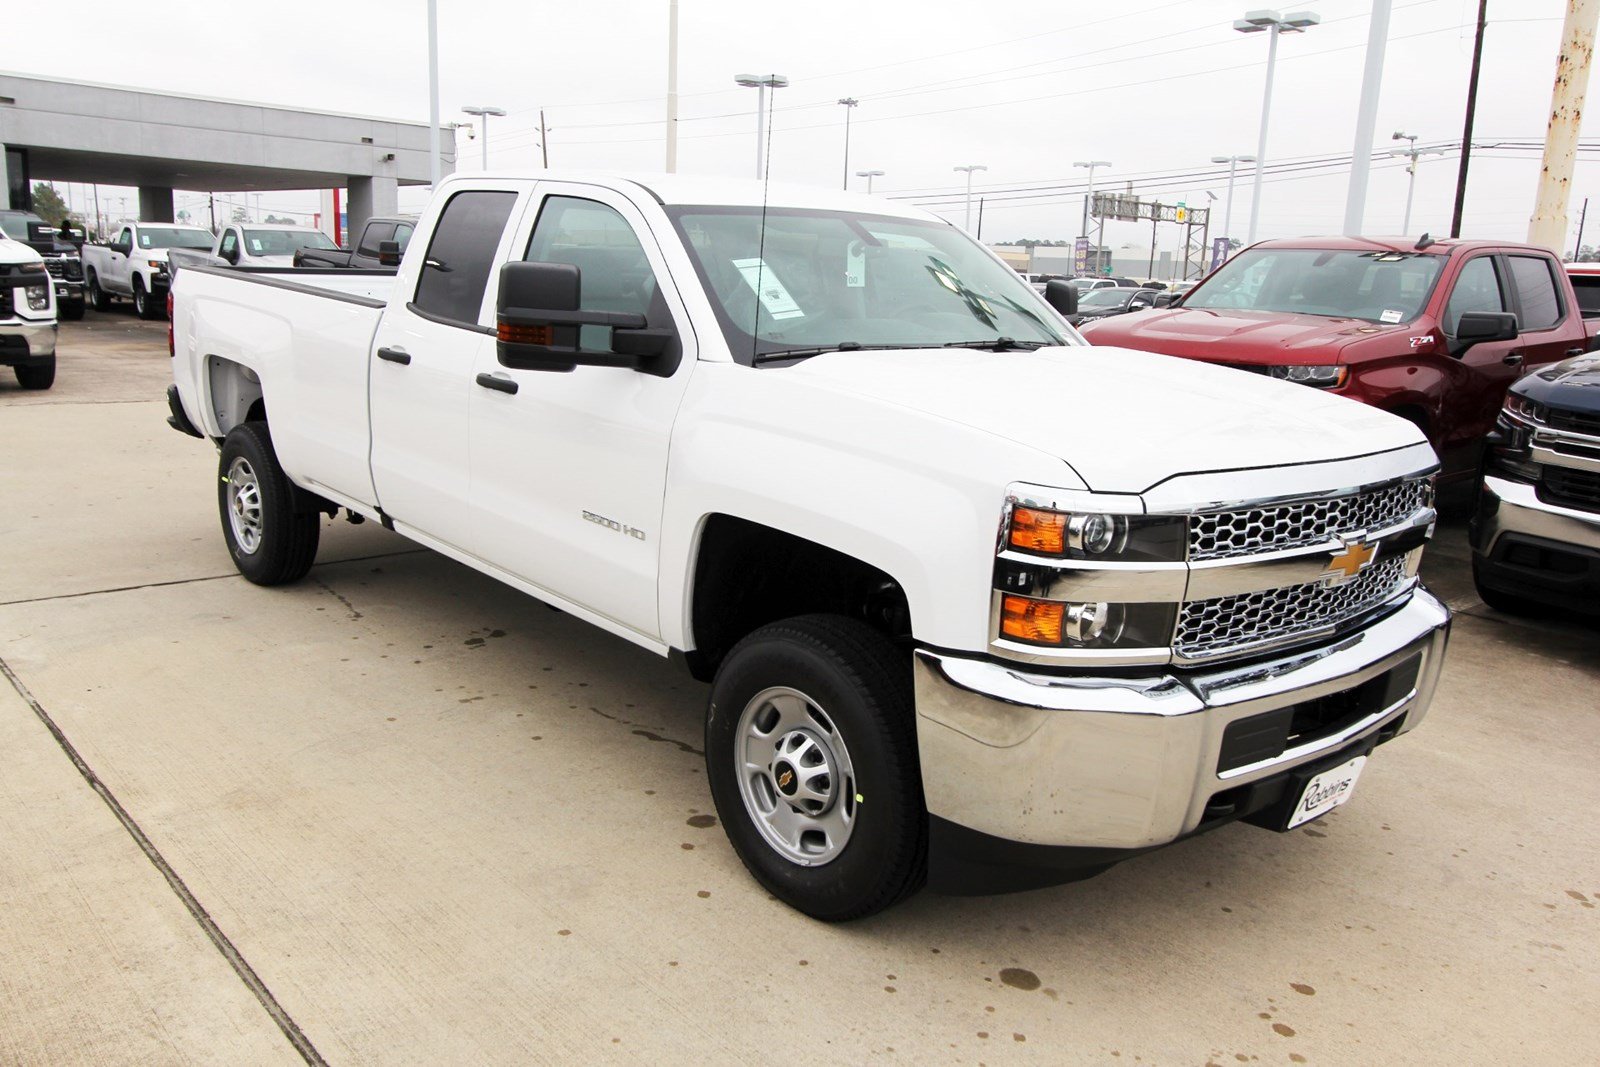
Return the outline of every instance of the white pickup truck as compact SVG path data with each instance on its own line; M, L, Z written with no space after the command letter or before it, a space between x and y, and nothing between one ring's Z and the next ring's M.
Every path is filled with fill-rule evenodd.
M19 384L24 389L41 390L51 388L56 374L57 305L51 278L41 254L27 244L10 238L4 231L0 231L0 366L11 366Z
M170 273L174 274L182 267L207 264L223 264L240 267L287 267L293 265L298 253L308 249L316 251L337 251L338 247L326 234L311 228L279 224L231 223L219 232L214 243L207 252L174 249L168 254Z
M240 572L261 585L295 581L312 565L323 515L347 508L664 657L711 683L704 733L709 788L733 848L766 889L803 912L832 921L872 914L918 889L981 893L1070 881L1157 846L1242 818L1283 831L1345 802L1373 747L1417 726L1428 708L1442 664L1450 615L1416 578L1432 525L1434 454L1413 425L1371 408L1263 377L1163 356L1086 346L1055 310L1073 304L1059 281L1043 297L961 230L905 205L835 192L671 176L635 179L554 172L534 177L468 175L441 183L395 275L185 268L175 284L173 426L219 445L221 530Z
M121 226L111 241L104 244L88 244L81 249L89 305L99 312L107 311L115 297L130 297L140 318L154 319L164 314L166 297L170 281L168 258L170 250L208 251L212 247L213 237L210 231L201 227L167 223L130 222Z

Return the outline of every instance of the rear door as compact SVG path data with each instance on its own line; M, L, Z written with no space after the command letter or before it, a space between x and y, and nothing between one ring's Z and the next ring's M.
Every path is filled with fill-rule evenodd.
M511 225L531 184L503 181L455 192L441 208L425 254L405 264L375 337L371 365L372 473L381 508L395 521L463 551L470 540L468 426L473 369L495 346L491 298L497 267L508 255Z
M1505 257L1513 287L1519 321L1519 339L1523 374L1559 361L1571 354L1580 354L1586 347L1586 337L1578 308L1568 306L1566 287L1563 283L1564 270L1552 257L1530 251L1509 250Z

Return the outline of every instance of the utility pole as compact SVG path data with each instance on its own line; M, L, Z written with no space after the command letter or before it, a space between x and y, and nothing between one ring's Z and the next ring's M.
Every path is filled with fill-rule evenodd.
M214 192L208 194L211 228L214 234L217 230L217 225L215 213L215 197ZM98 216L98 206L97 208L97 218Z
M953 167L954 171L966 173L966 186L964 224L963 229L970 232L972 228L972 176L975 171L986 171L987 167L983 165L965 165Z
M548 135L549 129L545 123L545 111L540 108L540 144L543 168L548 170ZM675 132L672 136L672 151L675 165ZM672 172L670 167L668 172Z
M1345 236L1358 236L1363 228L1365 202L1368 184L1390 17L1392 0L1373 0L1366 53L1366 61L1358 110L1358 116L1343 232Z
M1582 245L1582 238L1585 226L1587 209L1589 198L1585 196L1580 214L1580 219L1578 227L1573 259L1574 263L1580 261Z
M977 240L981 242L984 208L985 198L980 197L979 204L977 230L975 236Z
M1487 0L1479 0L1474 47L1469 78L1457 184L1450 236L1456 239L1461 233L1473 129L1486 23Z
M430 174L432 187L437 188L441 178L441 142L439 108L439 94L437 12L437 0L427 0L430 127Z
M1528 242L1551 249L1559 255L1564 251L1570 193L1581 116L1585 101L1594 46L1597 19L1600 15L1600 0L1569 0L1560 49L1558 53L1549 124L1534 211L1529 223Z
M1395 131L1392 135L1392 140L1406 140L1410 143L1406 149L1392 149L1390 154L1408 158L1408 188L1402 233L1409 234L1417 169L1417 163L1420 156L1426 154L1442 154L1442 149L1416 149L1416 142L1418 135Z
M667 72L666 149L665 168L666 173L675 173L677 165L678 63L678 0L669 0L669 18ZM543 114L541 110L541 147L543 147ZM548 169L547 152L544 165Z
M849 162L850 119L852 111L860 104L858 99L847 97L839 99L838 103L846 108L846 116L844 142L843 189L848 190Z

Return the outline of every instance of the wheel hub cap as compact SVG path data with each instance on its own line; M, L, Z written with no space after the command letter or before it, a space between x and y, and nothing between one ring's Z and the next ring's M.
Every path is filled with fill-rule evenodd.
M260 546L264 527L260 485L252 466L242 456L234 459L229 468L226 510L235 541L242 552L252 555Z
M853 768L843 738L828 713L803 693L786 687L775 687L758 693L744 708L738 724L736 762L742 800L752 821L769 845L790 861L806 866L819 866L836 858L848 842L855 824L856 802Z

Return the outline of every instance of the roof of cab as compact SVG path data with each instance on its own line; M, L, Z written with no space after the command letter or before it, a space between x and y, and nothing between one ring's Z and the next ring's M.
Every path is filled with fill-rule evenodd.
M1483 248L1526 248L1532 250L1547 251L1538 247L1517 242L1493 240L1473 240L1445 237L1433 237L1425 248L1420 249L1416 247L1421 237L1397 236L1349 237L1345 236L1309 236L1305 237L1271 239L1257 242L1254 247L1370 252L1382 251L1448 255L1456 251L1468 251Z
M941 218L902 202L823 187L707 176L554 170L529 173L473 172L449 176L442 186L495 179L564 181L601 184L610 187L626 184L637 186L664 206L718 206L788 208L839 211L922 220L945 224Z

